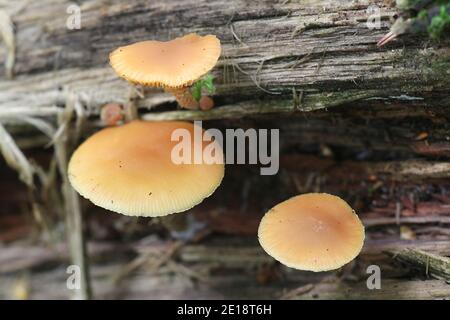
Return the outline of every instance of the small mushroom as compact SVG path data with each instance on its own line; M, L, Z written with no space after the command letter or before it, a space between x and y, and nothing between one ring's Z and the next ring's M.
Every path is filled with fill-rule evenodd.
M177 129L186 129L191 136L190 147L191 160L197 149L201 151L215 141L209 142L196 141L194 132L196 126L191 123L178 121L158 122L133 121L121 126L105 128L92 136L79 146L72 156L68 169L70 181L75 190L95 204L106 209L126 215L156 217L184 211L193 207L212 194L220 184L224 175L224 166L223 161L215 162L208 158L207 151L203 156L203 162L196 164L193 159L190 163L176 164L172 158L172 149L180 142L172 140L172 132ZM216 150L222 150L218 144Z
M121 121L123 120L123 116L122 107L120 104L114 103L108 103L101 108L100 117L101 120L104 125L108 126L112 126L116 125Z
M214 102L212 98L208 96L202 96L199 102L200 109L203 110L209 110L213 108L214 106Z
M351 207L339 197L323 193L310 193L291 198L273 207L263 218L260 224L258 232L259 242L266 252L281 263L292 268L317 272L337 269L354 259L362 249L365 235L363 225Z
M214 35L200 36L196 34L189 34L166 42L154 41L145 41L136 43L116 49L110 55L110 64L118 75L133 83L154 87L163 87L165 91L174 95L181 107L192 109L198 109L199 105L198 101L194 99L189 89L190 86L204 75L208 73L216 64L221 53L221 47L219 39Z

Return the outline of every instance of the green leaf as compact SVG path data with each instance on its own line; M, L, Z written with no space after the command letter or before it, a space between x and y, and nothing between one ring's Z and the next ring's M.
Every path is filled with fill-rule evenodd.
M200 79L192 85L191 89L191 93L194 99L198 101L201 99L202 94L203 90L207 90L206 91L211 94L214 93L215 89L214 82L214 77L210 74L208 74L201 79Z
M210 94L214 93L215 89L214 82L214 77L210 74L208 74L203 80L203 88L205 88Z
M201 83L202 82L198 81L191 87L191 93L193 97L196 101L199 101L201 97L201 93L202 89Z

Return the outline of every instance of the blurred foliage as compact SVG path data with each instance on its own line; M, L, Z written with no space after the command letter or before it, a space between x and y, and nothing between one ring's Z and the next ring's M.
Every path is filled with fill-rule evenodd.
M436 40L440 39L443 35L445 30L449 29L450 25L450 15L449 13L450 9L450 5L442 5L441 7L440 5L439 15L435 16L432 18L427 30L429 34L432 39ZM420 12L419 15L421 14Z
M443 37L450 26L450 0L396 0L396 7L402 11L402 15L406 15L418 20L424 25L431 39L438 40Z

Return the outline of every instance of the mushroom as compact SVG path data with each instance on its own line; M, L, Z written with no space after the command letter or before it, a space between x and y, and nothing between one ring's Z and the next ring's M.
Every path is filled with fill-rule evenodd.
M189 209L200 203L203 199L211 195L220 184L224 174L224 166L223 161L211 161L211 155L204 151L202 162L195 162L176 164L172 159L172 149L180 142L172 141L172 133L177 129L184 129L190 136L191 160L194 156L195 149L204 150L214 143L220 157L224 157L221 146L215 141L204 142L195 138L195 130L199 130L198 126L188 122L173 121L161 122L146 122L136 120L121 126L105 128L93 135L80 145L71 158L68 169L70 181L75 190L95 204L106 209L126 215L156 217L184 211Z
M145 41L136 43L116 49L110 55L110 64L118 75L135 84L140 84L146 86L159 87L163 87L165 91L174 95L181 107L192 109L198 109L199 103L192 95L189 87L212 69L216 64L221 53L221 48L219 39L215 35L200 36L196 34L189 34L166 42L154 41Z
M212 98L208 96L202 96L199 102L199 106L201 110L209 110L213 108L214 106L214 102Z
M100 117L102 124L106 126L112 126L116 125L121 121L122 121L124 117L123 116L122 106L120 104L114 103L109 103L107 104L106 104L101 108Z
M267 212L260 223L258 231L259 242L265 251L274 258L283 264L294 269L305 270L317 272L337 269L354 259L362 249L365 235L363 225L351 207L339 197L323 193L311 193L297 196L280 203Z

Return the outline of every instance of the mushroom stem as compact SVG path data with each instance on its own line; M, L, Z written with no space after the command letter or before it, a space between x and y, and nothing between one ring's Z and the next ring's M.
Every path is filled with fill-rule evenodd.
M165 91L174 95L177 101L181 107L188 109L195 110L199 108L199 102L193 98L193 97L188 87L175 88L169 87L165 87L164 89Z
M124 108L126 121L129 122L138 119L138 113L136 103L133 101L129 101L125 104Z
M126 98L127 102L124 105L124 112L126 121L129 122L138 119L138 112L136 103L136 99L140 98L140 96L136 88L132 85L130 85L128 93Z

